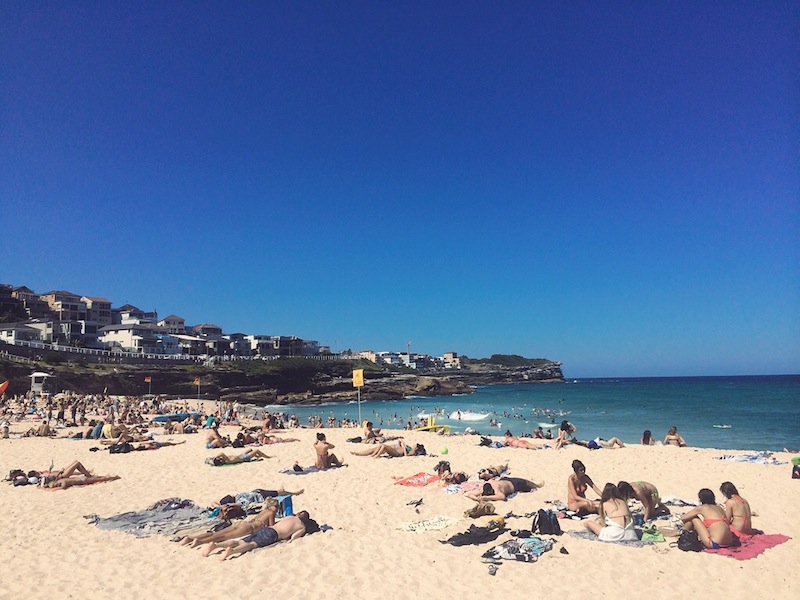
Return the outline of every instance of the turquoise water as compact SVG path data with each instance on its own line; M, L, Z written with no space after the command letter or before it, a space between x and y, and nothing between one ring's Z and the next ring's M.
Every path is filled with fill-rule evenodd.
M557 413L553 417L557 423L566 418L577 426L579 439L619 437L626 443L638 443L644 429L651 429L654 438L663 440L670 426L675 425L690 446L727 449L776 450L800 450L800 375L784 376L586 379L574 380L564 384L497 385L477 388L474 394L450 397L415 397L400 401L369 401L369 386L362 389L361 419L370 419L378 426L400 428L408 419L417 420L419 412L432 413L438 410L449 414L457 410L490 413L486 420L469 422L439 417L437 423L450 425L454 431L463 431L468 425L484 434L499 435L509 428L514 434L531 433L538 422L549 422L549 418L535 414L533 408ZM298 416L302 423L312 414L328 417L359 419L357 403L350 404L273 408ZM491 417L499 421L499 428L488 425ZM713 425L732 425L728 430Z

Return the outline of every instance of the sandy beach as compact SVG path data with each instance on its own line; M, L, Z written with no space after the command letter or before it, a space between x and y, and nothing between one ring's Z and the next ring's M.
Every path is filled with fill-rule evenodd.
M774 593L791 595L800 592L800 576L795 566L800 522L784 510L795 505L799 481L790 479L790 453L774 454L781 466L715 459L728 452L709 449L629 446L623 449L590 451L573 445L559 451L480 447L478 436L441 436L426 432L405 432L407 442L424 444L431 456L374 459L349 455L368 446L345 442L361 430L324 429L329 441L348 467L301 475L280 474L296 462L310 466L314 461L312 443L318 430L300 429L285 433L302 441L262 446L268 460L220 468L207 465L203 460L217 452L204 447L205 434L158 436L159 440L187 441L183 445L120 455L89 450L99 445L93 440L16 438L28 423L13 423L11 439L0 440L3 475L15 468L26 470L66 465L76 458L97 474L119 474L118 481L56 491L0 484L6 519L1 540L6 565L0 578L0 598L48 598L97 597L214 598L271 594L292 598L388 597L394 600L417 598L514 598L555 594L573 597L613 597L645 593L650 599L684 597L697 592L728 598L751 598ZM753 559L741 561L723 555L683 552L664 543L637 548L574 538L565 533L536 563L502 561L493 577L480 557L487 548L512 537L508 531L489 544L455 547L441 542L475 523L462 514L475 503L461 495L448 495L437 482L420 488L397 485L395 479L430 471L441 458L473 476L480 468L508 461L510 475L546 481L542 489L495 503L497 513L521 515L507 519L508 530L530 529L531 518L520 516L565 499L571 460L581 459L598 487L621 479L653 481L664 495L694 500L701 486L717 491L723 481L732 480L754 509L754 527L793 538ZM226 494L280 486L306 491L294 499L294 511L305 510L331 530L255 551L222 563L216 553L205 559L199 550L182 547L161 534L146 538L96 528L83 517L92 513L104 517L143 509L161 499L179 496L210 507ZM459 519L443 530L408 532L398 526L439 516ZM583 528L579 521L561 520L564 530ZM234 437L238 428L221 428ZM407 503L422 498L419 507Z

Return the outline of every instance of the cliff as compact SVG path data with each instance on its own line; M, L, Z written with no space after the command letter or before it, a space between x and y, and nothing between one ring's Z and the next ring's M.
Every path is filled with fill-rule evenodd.
M142 365L25 364L0 359L0 381L10 380L8 394L23 394L30 389L30 372L37 370L53 374L49 388L54 392L66 390L78 393L144 396L150 390L155 394L171 397L197 397L198 387L194 383L196 377L200 379L200 396L205 399L237 400L255 404L312 404L334 401L346 402L357 398L357 391L352 385L352 368L365 368L365 386L362 390L362 400L401 399L408 396L446 396L473 392L472 386L499 383L546 383L563 381L559 364L553 362L537 367L506 367L487 365L444 373L418 374L384 369L372 363L345 361L319 361L296 359L284 359L268 362L250 361L215 367ZM145 381L146 376L151 378L151 384Z

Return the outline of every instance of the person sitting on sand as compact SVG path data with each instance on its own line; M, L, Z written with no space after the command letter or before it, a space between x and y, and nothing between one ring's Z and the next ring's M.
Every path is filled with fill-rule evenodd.
M651 430L645 430L642 435L641 442L642 445L650 446L655 445L655 440L653 440Z
M712 490L703 487L697 494L702 505L682 515L682 519L685 530L695 530L699 539L706 548L713 549L738 545L738 539L733 533L730 527L725 513L716 503L715 496Z
M215 422L208 433L206 439L206 448L209 449L218 448L222 448L226 447L230 445L230 441L222 437L219 432L218 426Z
M681 447L686 447L687 445L683 437L677 432L677 426L671 426L664 440L664 445L669 445Z
M599 507L599 520L592 519L585 522L584 527L596 534L601 541L614 542L639 540L636 532L628 505L619 492L618 487L612 483L607 483L602 492Z
M302 511L295 516L286 516L272 525L266 526L241 539L209 543L203 551L203 556L209 556L216 548L226 548L219 560L225 560L235 555L243 554L251 550L268 546L284 540L292 541L301 537L306 534L309 515L307 511Z
M545 483L537 483L526 479L513 477L502 477L498 479L494 479L485 482L481 488L465 494L466 497L478 502L492 500L503 501L507 500L507 497L517 492L531 492L543 486Z
M56 435L56 431L49 426L49 421L45 420L36 428L31 428L24 433L23 433L21 437L48 437Z
M635 499L642 503L644 510L644 520L647 521L658 515L665 514L669 514L669 510L661 501L658 490L654 484L642 481L636 481L629 483L625 481L619 481L617 486L620 496L623 500L628 500Z
M322 470L328 469L334 466L337 467L342 466L342 464L335 454L330 454L328 451L336 447L327 441L324 433L319 432L315 435L317 440L314 444L314 447L316 455L316 460L315 465L317 469Z
M256 448L252 448L239 455L231 457L223 453L221 453L213 457L206 459L205 463L215 466L229 465L238 464L260 459L272 458Z
M374 424L370 421L366 421L364 429L364 433L362 443L374 444L377 443L383 443L385 440L381 433L381 429L374 429Z
M752 528L752 514L749 502L740 496L736 487L733 483L727 481L721 484L720 491L727 499L724 506L725 514L731 530L737 537L741 538L760 533L760 531Z
M543 428L540 426L533 430L533 438L536 439L544 439L544 435Z
M555 445L555 449L558 450L566 444L572 442L571 438L576 433L577 429L573 424L565 420L560 425Z
M78 460L57 472L49 471L42 472L42 485L46 488L57 488L66 489L73 486L79 486L112 481L120 479L118 475L108 476L98 476L92 475Z
M568 477L568 508L579 513L597 513L599 508L599 502L588 500L585 495L586 492L589 487L600 497L602 492L595 485L592 480L586 473L586 467L579 459L572 462L573 473Z
M377 445L372 449L360 451L351 451L351 454L358 456L371 456L375 458L383 456L396 457L422 455L426 454L425 448L420 443L413 447L406 445L403 438L398 438L397 440Z

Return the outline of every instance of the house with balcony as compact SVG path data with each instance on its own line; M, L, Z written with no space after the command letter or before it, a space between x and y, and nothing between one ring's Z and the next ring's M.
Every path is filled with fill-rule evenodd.
M0 340L12 344L19 342L41 342L40 330L25 323L9 323L0 325Z
M78 321L87 320L87 307L79 295L63 290L56 290L41 295L41 299L46 302L56 319L60 321Z
M152 323L125 323L127 324L112 325L104 327L100 330L98 339L107 349L142 354L174 355L182 352L179 339L168 334L166 330Z
M162 319L157 323L159 326L165 328L169 334L186 334L185 320L181 317L174 315L170 315Z
M53 319L54 317L47 302L43 301L40 294L34 292L29 288L25 286L21 286L13 289L12 296L16 298L23 303L24 309L29 319L39 319L44 320Z
M104 327L112 324L111 305L111 301L100 297L86 296L82 296L81 300L85 303L87 312L86 320L92 322L96 323L98 327Z
M196 335L215 336L222 336L223 332L222 328L216 325L212 324L205 323L201 324L195 325L190 328L191 332Z
M158 314L155 310L151 312L144 311L133 305L127 304L111 311L113 325L126 324L157 324L158 320Z

